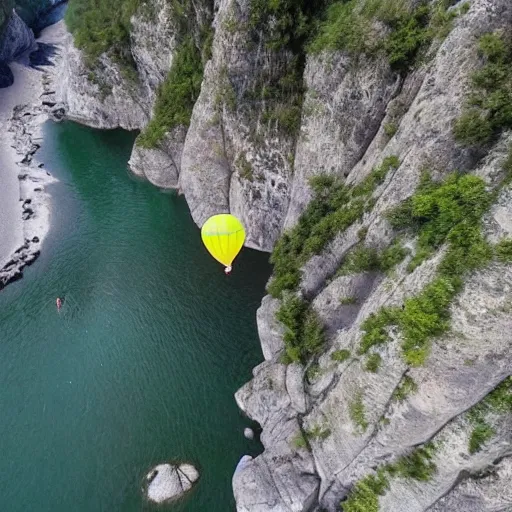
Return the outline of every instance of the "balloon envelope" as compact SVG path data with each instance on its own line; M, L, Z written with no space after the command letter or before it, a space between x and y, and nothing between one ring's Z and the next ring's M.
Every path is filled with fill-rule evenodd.
M242 248L245 240L245 231L243 226L237 218L230 214L219 214L209 218L202 227L201 232L201 236L204 244L212 256L218 261L227 267L229 267Z

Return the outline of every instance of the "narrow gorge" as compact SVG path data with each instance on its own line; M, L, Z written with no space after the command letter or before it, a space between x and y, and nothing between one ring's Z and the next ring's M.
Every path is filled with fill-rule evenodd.
M241 459L232 479L237 512L506 512L512 510L512 25L512 2L501 0L122 0L114 6L99 0L70 0L66 18L67 31L58 61L51 108L54 116L96 128L138 131L128 164L133 173L162 189L174 189L183 194L198 227L211 215L231 212L245 224L248 248L270 253L274 270L256 318L264 360L234 397L241 411L261 426L262 454ZM0 46L0 62L7 62L16 52ZM15 14L7 29L24 33ZM20 49L32 44L30 37L18 36Z

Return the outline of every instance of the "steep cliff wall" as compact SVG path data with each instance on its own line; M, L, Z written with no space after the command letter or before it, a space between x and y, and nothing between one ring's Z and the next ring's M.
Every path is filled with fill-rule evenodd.
M239 512L355 511L506 510L512 506L507 488L512 437L512 328L511 213L512 145L510 106L512 6L508 0L393 2L354 0L333 3L325 11L322 3L233 0L188 4L185 17L162 0L152 0L132 16L129 48L138 73L130 82L108 51L99 57L92 73L83 53L69 45L60 93L69 117L94 126L143 129L129 161L133 171L161 187L178 187L185 193L193 218L200 225L210 214L231 211L246 224L248 246L273 252L275 271L257 316L265 361L235 397L241 409L262 426L263 454L240 465L232 481Z

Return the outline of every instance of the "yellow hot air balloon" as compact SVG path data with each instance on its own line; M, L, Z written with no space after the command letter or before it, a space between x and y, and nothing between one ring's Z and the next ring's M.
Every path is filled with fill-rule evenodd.
M230 273L232 262L238 254L243 246L245 239L245 231L243 226L237 218L230 214L219 214L211 217L206 221L202 227L201 232L202 241L211 255L218 261L226 266L225 272Z

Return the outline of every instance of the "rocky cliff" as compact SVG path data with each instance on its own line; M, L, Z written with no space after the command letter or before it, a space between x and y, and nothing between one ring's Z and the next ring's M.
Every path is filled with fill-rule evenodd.
M351 0L326 6L304 2L271 2L240 0L182 3L188 9L185 19L173 3L152 0L132 15L129 48L137 74L129 81L121 65L107 52L99 56L93 69L69 36L59 95L69 118L97 127L143 129L130 161L131 169L161 187L178 187L186 196L194 219L200 225L210 214L231 211L246 224L248 246L273 252L275 272L258 313L258 325L265 361L254 370L254 378L235 395L240 408L262 426L263 454L240 464L232 482L239 512L375 511L504 511L512 508L509 486L512 433L512 322L510 314L512 301L512 199L511 31L512 6L508 0L394 2ZM177 98L191 110L171 106ZM200 88L195 89L196 71L201 72Z

